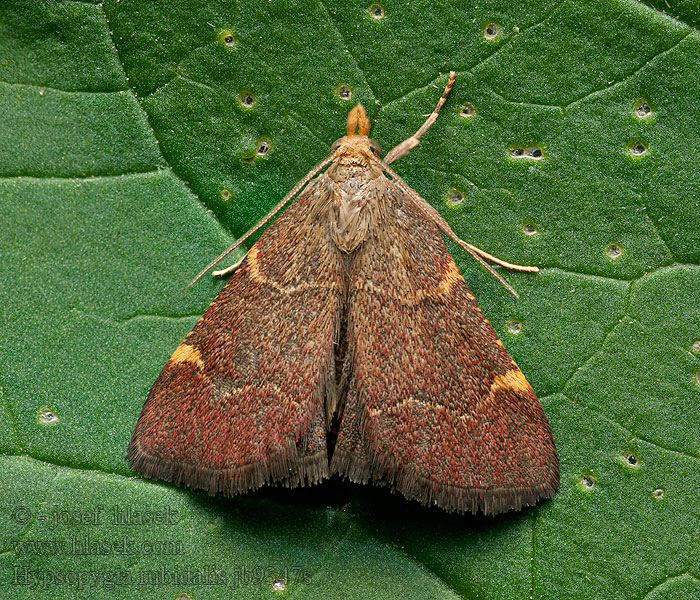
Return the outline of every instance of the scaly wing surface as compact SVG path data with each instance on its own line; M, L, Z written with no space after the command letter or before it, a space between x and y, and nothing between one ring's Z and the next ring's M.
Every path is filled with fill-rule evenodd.
M531 387L480 310L444 244L436 226L421 215L410 198L397 186L387 179L385 192L372 207L371 232L352 262L348 293L348 393L330 469L359 482L385 482L408 497L452 511L493 514L535 503L538 499L552 496L559 484L558 460L550 426Z
M325 399L334 384L334 342L341 316L344 285L342 259L329 234L327 215L333 183L322 174L276 219L247 254L244 261L164 367L148 395L128 449L128 459L135 470L146 476L231 495L275 481L291 486L316 482L328 475Z

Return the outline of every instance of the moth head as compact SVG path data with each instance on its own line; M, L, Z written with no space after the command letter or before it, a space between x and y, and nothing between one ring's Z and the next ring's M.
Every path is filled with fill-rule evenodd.
M331 147L331 152L335 153L338 149L342 148L342 153L347 155L362 154L373 154L378 157L380 156L380 147L377 141L369 138L370 122L362 105L358 103L349 113L347 119L347 135L337 140Z

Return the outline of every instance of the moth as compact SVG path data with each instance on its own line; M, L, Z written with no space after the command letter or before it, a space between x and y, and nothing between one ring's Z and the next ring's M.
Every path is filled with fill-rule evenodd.
M329 155L308 174L261 221L198 275L198 279L297 196L293 202L266 230L238 264L215 275L234 274L166 364L148 394L126 454L132 467L144 476L230 496L273 483L291 487L315 484L337 473L355 482L385 484L409 498L450 511L495 514L533 504L554 494L559 485L558 458L551 429L532 388L481 311L441 238L442 233L455 241L512 290L485 259L508 268L533 271L537 268L509 264L459 239L439 213L388 166L418 145L420 138L434 122L454 83L453 71L440 100L421 128L381 159L379 144L368 137L370 123L360 103L347 116L347 134L332 144Z

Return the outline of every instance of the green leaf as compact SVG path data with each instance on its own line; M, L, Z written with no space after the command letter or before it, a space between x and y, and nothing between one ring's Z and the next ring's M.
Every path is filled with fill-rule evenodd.
M670 599L700 597L700 502L696 488L700 463L700 118L699 6L690 0L602 0L458 3L436 2L305 2L254 0L248 2L15 0L0 5L0 200L4 224L0 242L0 442L3 491L0 512L0 575L7 598L548 598ZM354 102L362 102L375 122L372 134L387 150L415 131L435 105L450 69L458 71L454 91L419 147L395 165L398 172L446 217L459 236L505 259L542 267L539 275L504 273L522 296L517 302L454 244L448 245L484 311L538 393L554 431L561 460L562 490L534 508L494 518L450 515L406 501L380 488L335 481L300 490L268 488L229 500L138 478L125 462L125 450L146 393L168 357L223 284L205 279L189 290L186 285L202 266L245 231L327 154Z

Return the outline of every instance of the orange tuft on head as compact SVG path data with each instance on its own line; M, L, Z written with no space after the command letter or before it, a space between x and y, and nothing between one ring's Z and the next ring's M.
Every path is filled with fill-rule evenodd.
M349 113L347 119L347 136L368 136L370 127L370 122L366 114L364 107L359 102ZM357 128L358 133L355 132Z

